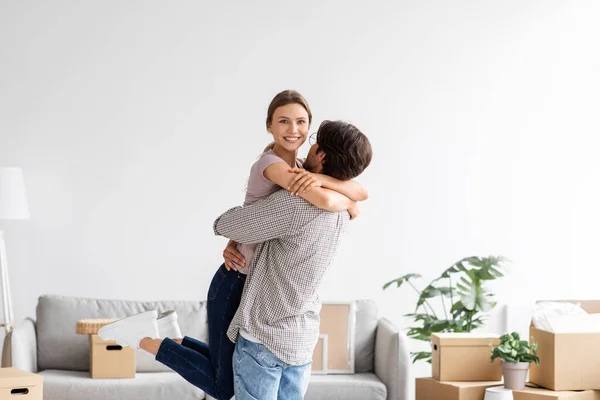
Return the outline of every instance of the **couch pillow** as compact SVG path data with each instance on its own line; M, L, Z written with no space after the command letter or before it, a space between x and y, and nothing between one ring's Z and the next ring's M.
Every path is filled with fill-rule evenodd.
M373 372L374 368L374 354L376 330L378 322L378 315L376 303L372 300L356 300L355 305L356 318L355 321L355 373Z

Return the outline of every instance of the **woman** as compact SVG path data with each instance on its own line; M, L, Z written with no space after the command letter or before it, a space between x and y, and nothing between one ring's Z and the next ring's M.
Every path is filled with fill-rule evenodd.
M280 188L286 189L320 208L335 212L347 210L355 217L358 212L355 202L367 199L366 189L360 184L352 181L340 181L330 177L311 173L302 169L302 161L297 158L297 152L307 138L312 120L312 115L308 104L301 94L290 89L275 96L268 109L266 124L267 130L273 137L273 142L253 165L250 174L244 204L246 206L267 197ZM242 246L230 240L223 253L225 262L214 275L208 293L207 307L209 327L209 344L187 337L180 339L158 339L144 338L139 343L139 347L155 355L157 360L168 366L196 386L217 399L229 399L234 395L233 382L232 357L235 347L226 334L231 321L239 305L247 273L253 272L249 269L256 244ZM252 340L248 332L242 331L241 335Z

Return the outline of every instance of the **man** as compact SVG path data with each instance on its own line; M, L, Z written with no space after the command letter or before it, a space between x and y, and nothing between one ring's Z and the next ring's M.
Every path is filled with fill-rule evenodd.
M279 190L267 198L249 206L232 208L217 219L214 224L215 234L224 236L240 243L260 243L256 249L251 273L247 277L240 305L228 331L228 336L236 345L233 361L235 393L236 400L255 399L265 400L276 399L302 399L306 391L310 374L311 357L319 334L319 315L321 304L317 293L325 272L333 260L349 218L348 212L333 213L322 210L285 190ZM356 177L370 164L372 153L371 145L365 135L352 125L339 121L326 121L320 126L316 144L311 147L304 166L313 172L349 179Z
M206 357L207 344L188 337L183 338L173 311L158 315L156 310L146 311L104 326L97 332L101 338L148 351L191 383L219 398L228 399L233 389L227 381L233 380L236 399L300 399L306 391L310 370L310 359L318 337L320 304L317 293L323 274L331 262L348 219L347 213L331 213L317 208L283 190L253 204L229 210L215 221L214 232L243 243L259 243L252 261L252 273L248 275L230 275L234 283L243 276L247 286L237 285L234 291L218 290L225 297L211 300L224 306L230 303L240 304L227 335L234 341L238 340L235 351L220 329L226 329L229 321L213 335L218 341L212 344L228 347L217 351L214 359ZM303 166L308 170L343 180L348 180L360 174L370 164L372 153L368 139L352 125L338 121L327 121L320 125L316 142L311 148ZM312 181L302 178L295 183L301 187ZM232 380L232 351L235 376Z

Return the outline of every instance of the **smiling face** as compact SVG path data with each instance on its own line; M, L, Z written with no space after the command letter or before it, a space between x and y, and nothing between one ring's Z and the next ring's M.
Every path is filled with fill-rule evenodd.
M307 137L310 125L309 120L309 115L305 108L301 105L296 103L292 103L275 109L271 122L267 127L269 131L273 136L276 146L286 151L293 152L297 151L305 141Z

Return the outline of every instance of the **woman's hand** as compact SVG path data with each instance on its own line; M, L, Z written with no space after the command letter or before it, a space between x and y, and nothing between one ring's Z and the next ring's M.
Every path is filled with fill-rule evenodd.
M300 168L293 168L288 171L296 174L291 180L287 189L294 195L299 195L306 192L310 191L314 187L320 187L324 184L319 174L312 173L304 169Z
M227 245L223 252L223 256L226 268L228 271L232 269L238 272L236 264L243 267L245 266L245 259L243 255L238 251L236 247L238 243L232 240L230 240Z

